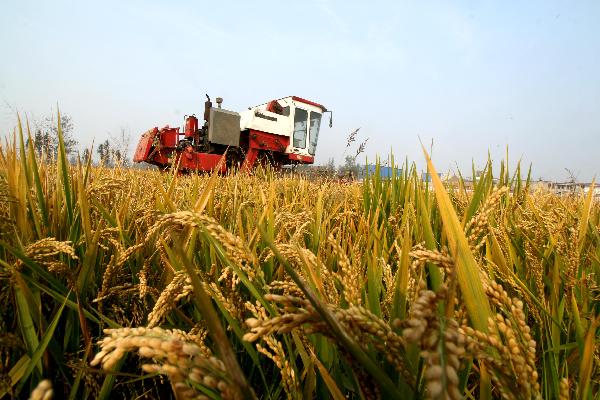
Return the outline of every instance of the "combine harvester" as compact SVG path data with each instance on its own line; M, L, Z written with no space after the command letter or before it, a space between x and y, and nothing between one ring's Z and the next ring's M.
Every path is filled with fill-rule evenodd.
M161 129L156 127L144 133L139 141L133 160L137 162L144 162L158 166L162 171L174 168L183 173L212 171L219 167L219 172L223 173L232 168L238 168L242 171L248 171L258 165L270 165L279 170L283 165L313 164L322 116L326 111L330 113L329 127L332 127L332 114L323 105L295 96L291 96L268 102L238 113L221 108L222 98L216 98L218 107L214 108L208 94L204 110L204 123L200 128L198 118L194 115L184 117L185 121L184 133L180 132L180 128L165 127ZM225 162L219 163L224 156Z

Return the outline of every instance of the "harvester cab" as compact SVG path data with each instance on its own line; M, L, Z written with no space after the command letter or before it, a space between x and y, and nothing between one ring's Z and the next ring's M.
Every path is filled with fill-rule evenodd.
M312 163L315 156L321 122L323 113L327 111L325 107L317 103L294 96L290 96L252 107L241 113L241 130L254 130L284 136L290 140L285 150L290 160Z
M200 127L198 118L194 115L184 117L184 131L166 126L161 129L156 127L143 134L138 144L134 158L135 162L146 162L157 166L162 169L174 167L183 172L196 171L211 171L218 167L223 172L230 168L238 168L248 170L259 164L269 164L277 168L292 164L312 164L315 157L321 121L324 113L330 113L329 125L331 128L331 112L320 104L295 96L286 97L267 102L238 113L222 108L223 98L215 98L218 107L214 107L208 95L204 107L203 123Z

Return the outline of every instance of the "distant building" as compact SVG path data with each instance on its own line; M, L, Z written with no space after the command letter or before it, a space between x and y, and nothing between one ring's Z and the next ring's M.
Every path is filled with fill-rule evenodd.
M584 185L583 189L584 193L588 194L590 190L593 190L593 196L595 198L600 198L600 188L598 185L594 185L593 189L591 183L588 183Z
M547 191L559 195L579 195L582 193L587 193L591 190L592 184L588 183L575 182L571 181L567 182L556 182L541 180L531 182L531 191ZM600 198L600 187L594 185L593 192L593 198Z
M379 166L379 176L384 179L389 179L393 176L395 170L395 176L400 176L404 171L400 168L395 168L387 166ZM373 164L369 164L371 165L359 166L357 168L358 172L357 177L358 180L363 180L367 176L374 176L377 170L377 166ZM430 174L426 172L421 172L421 180L424 182L431 182L431 178ZM452 182L450 183L456 183L459 178L455 176L449 178ZM448 177L442 174L443 173L438 173L438 176L443 180Z
M379 175L381 178L388 179L392 178L395 170L395 176L399 176L404 171L400 168L395 168L387 166L383 166L379 165ZM363 180L367 176L374 176L377 170L377 166L373 164L362 166L358 166L358 179Z
M583 189L585 184L573 182L553 182L551 188L554 193L561 195L573 194L580 193Z

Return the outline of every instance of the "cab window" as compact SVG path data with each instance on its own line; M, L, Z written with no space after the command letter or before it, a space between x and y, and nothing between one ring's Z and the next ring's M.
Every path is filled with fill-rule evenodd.
M306 142L308 119L308 111L298 108L295 109L294 121L293 142L293 146L299 148L306 148Z
M309 152L311 155L315 155L319 132L321 120L321 114L316 112L310 112L309 141Z

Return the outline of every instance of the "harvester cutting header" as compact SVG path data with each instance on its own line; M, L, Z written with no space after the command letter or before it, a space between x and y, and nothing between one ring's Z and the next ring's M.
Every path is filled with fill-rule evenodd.
M138 144L134 157L134 162L145 162L155 165L164 170L174 167L183 172L204 171L212 171L218 166L221 159L225 157L219 172L225 172L230 168L238 167L243 171L248 171L256 166L269 164L277 168L292 164L313 164L322 116L326 112L330 113L329 127L332 125L331 113L323 105L295 96L286 97L268 102L238 113L220 108L224 99L216 98L217 108L213 106L208 94L204 110L202 127L195 115L185 117L184 131L180 132L180 127L153 128L143 134Z

